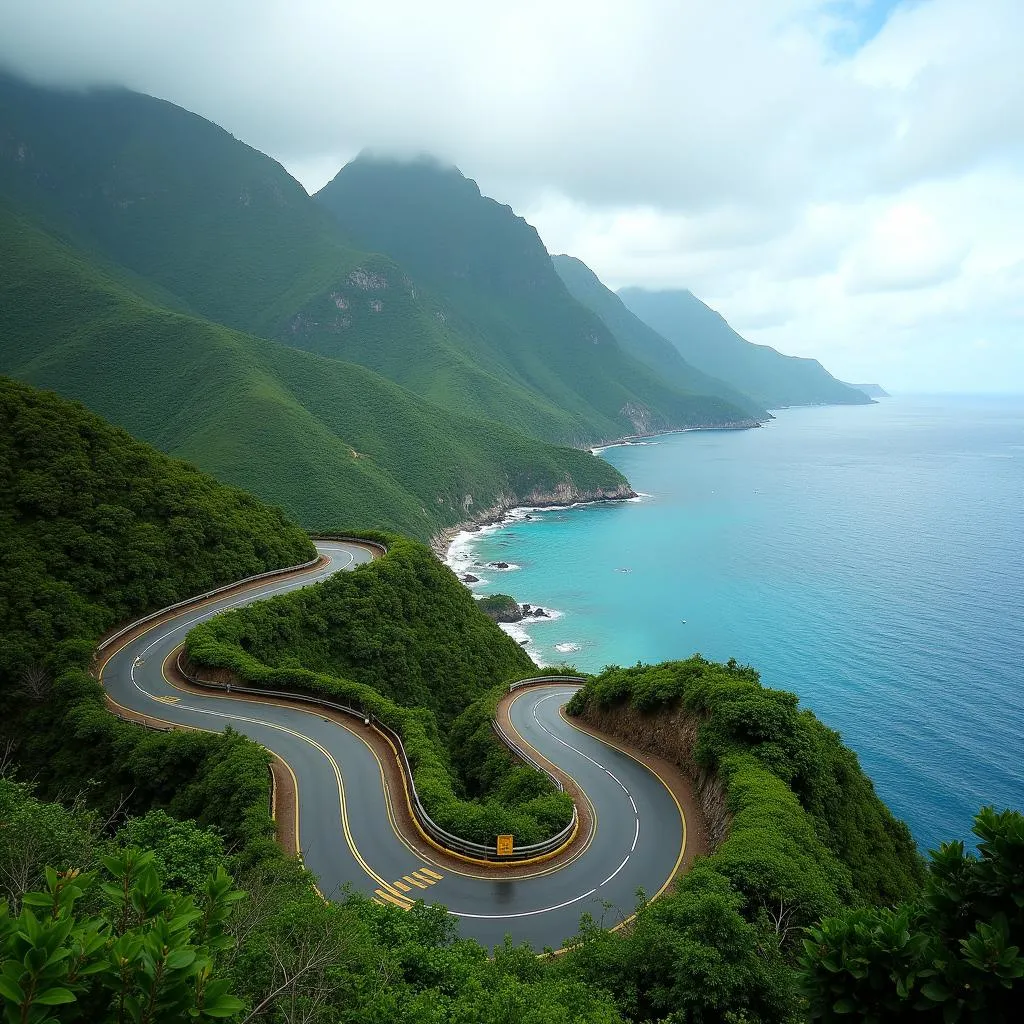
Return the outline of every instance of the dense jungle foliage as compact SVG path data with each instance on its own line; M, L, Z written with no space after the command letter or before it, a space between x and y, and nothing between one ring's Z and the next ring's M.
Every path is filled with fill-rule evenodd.
M1020 1019L1024 996L1024 814L986 807L976 816L973 831L978 840L978 854L967 853L962 842L945 843L931 854L925 890L916 898L893 907L849 908L807 930L801 958L802 980L812 1019L832 1022L856 1019L875 1024L894 1022L1007 1022Z
M393 535L365 534L388 544L388 556L321 584L232 611L195 627L186 638L189 655L196 665L230 669L247 682L270 688L322 695L370 712L402 735L420 795L430 814L440 826L473 841L493 843L496 834L510 831L522 844L538 841L560 830L571 819L571 800L557 792L546 777L514 760L490 730L494 706L510 680L529 675L536 668L520 646L495 627L454 575L424 545Z
M719 393L724 389L677 361L688 372L672 379L641 362L619 344L600 318L574 299L557 275L537 230L503 204L482 195L476 183L454 168L429 160L399 161L362 154L343 168L315 197L317 204L334 214L346 234L367 250L386 254L435 295L446 322L455 327L463 341L463 352L497 376L514 379L589 425L592 433L568 438L590 441L688 425L718 425L751 421L748 400L737 406Z
M726 784L732 821L729 840L717 851L718 862L741 888L767 876L757 863L777 852L785 857L792 893L780 891L781 873L760 896L765 903L779 899L801 906L802 921L830 911L838 902L890 903L919 889L923 878L921 861L906 825L895 818L879 798L852 751L807 709L800 709L795 694L763 687L754 668L709 662L697 655L687 660L630 668L610 668L587 683L568 706L571 714L585 714L587 708L630 707L645 714L676 710L698 726L691 755L693 767L716 773ZM774 825L770 834L760 834L768 823ZM789 851L799 851L799 863Z
M245 492L222 485L186 463L169 458L106 423L77 404L0 377L0 667L0 692L7 708L16 696L71 667L85 667L101 634L115 624L187 597L265 570L304 562L316 554L309 538L275 509L264 505Z
M135 818L106 819L92 811L40 801L26 785L0 776L0 820L11 827L0 829L0 998L8 1021L182 1024L188 1020L266 1021L275 1024L538 1024L613 1024L621 1019L609 995L579 980L561 958L540 959L527 948L499 947L492 957L475 942L456 939L454 921L442 908L417 905L409 912L379 906L361 894L343 893L325 903L295 860L285 860L272 845L257 862L226 844L222 828L180 820L170 828L158 811ZM234 808L226 807L221 821L229 830L239 831Z
M446 410L500 423L526 438L576 446L637 432L630 411L641 409L654 425L677 426L736 420L737 409L716 397L675 389L619 348L598 320L571 299L554 274L535 232L527 252L501 222L488 225L490 250L544 278L540 291L523 289L512 304L480 291L480 316L467 318L449 296L432 293L429 279L414 266L398 266L381 244L356 245L331 214L276 162L201 117L165 101L119 89L68 91L40 88L0 72L0 201L70 244L91 264L105 264L150 304L285 344L342 361L370 368L429 402L440 420ZM370 221L415 221L392 195L365 203ZM428 232L428 261L446 262L454 248L451 238ZM76 390L75 396L110 418L113 411ZM76 328L100 327L101 321L78 320ZM381 437L389 436L387 419L376 424ZM153 441L137 423L122 424ZM443 218L461 213L438 207ZM174 355L161 345L156 358ZM470 256L469 269L484 261ZM278 427L289 426L279 411Z

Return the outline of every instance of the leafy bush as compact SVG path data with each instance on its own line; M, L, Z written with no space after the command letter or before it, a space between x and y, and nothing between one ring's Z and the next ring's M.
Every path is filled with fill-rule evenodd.
M931 854L926 887L920 897L893 908L856 908L826 919L807 931L801 963L803 984L814 1020L884 1022L909 1020L927 1022L981 1021L1002 1024L1019 1019L1024 991L1024 815L1019 812L986 807L975 818L974 833L979 838L978 855L965 853L963 842L946 843Z
M215 974L218 960L234 944L225 927L233 905L243 897L222 867L207 879L199 900L162 891L151 852L131 850L102 858L104 874L73 869L59 873L48 866L44 890L23 893L21 915L12 919L6 904L0 906L0 995L8 1021L35 1024L86 1019L101 1024L166 1024L187 1019L218 1020L235 1015L245 1004L229 993L230 981ZM103 901L98 912L84 913L75 905L95 895Z

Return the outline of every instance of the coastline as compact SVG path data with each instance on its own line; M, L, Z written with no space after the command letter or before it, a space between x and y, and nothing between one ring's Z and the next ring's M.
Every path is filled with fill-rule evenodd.
M634 500L640 496L628 484L611 490L578 491L573 487L562 485L553 492L533 493L522 499L510 494L491 507L459 523L438 532L430 540L430 547L441 561L450 567L448 553L454 541L462 534L476 533L486 527L502 525L532 511L563 509L601 503Z
M652 439L690 432L703 431L736 430L758 429L764 426L764 422L753 420L740 422L716 425L701 425L675 428L648 433L625 436L612 441L598 443L589 449L593 455L597 455L606 450L617 447L652 444L658 443Z
M458 523L439 531L430 538L429 545L439 560L448 565L448 552L453 542L462 532L475 532L487 526L500 525L510 514L553 509L563 509L604 502L634 500L641 496L628 483L613 490L578 491L574 486L563 484L548 492L534 492L524 497L513 495L502 495L496 504ZM690 426L674 428L642 434L628 435L606 442L600 442L587 449L596 456L610 448L640 444L658 443L652 439L676 434L697 431L740 430L760 428L764 425L755 419L731 424Z

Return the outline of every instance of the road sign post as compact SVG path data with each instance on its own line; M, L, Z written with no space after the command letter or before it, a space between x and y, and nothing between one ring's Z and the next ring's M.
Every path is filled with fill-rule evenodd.
M499 857L511 856L513 852L514 839L513 835L506 834L497 836L497 852Z

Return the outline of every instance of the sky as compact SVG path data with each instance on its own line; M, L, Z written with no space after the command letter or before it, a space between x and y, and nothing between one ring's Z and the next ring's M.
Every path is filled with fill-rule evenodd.
M894 391L1024 391L1024 0L517 0L360 0L6 0L0 7L0 64L48 85L116 84L151 93L196 111L281 162L312 192L364 147L401 156L428 153L453 163L536 226L551 252L567 252L585 261L611 287L690 288L749 339L794 354L816 356L841 379L882 384Z

